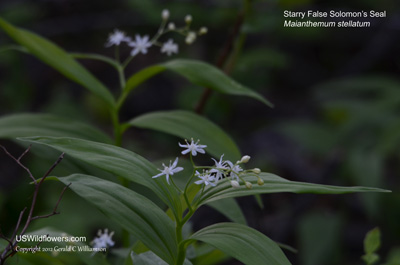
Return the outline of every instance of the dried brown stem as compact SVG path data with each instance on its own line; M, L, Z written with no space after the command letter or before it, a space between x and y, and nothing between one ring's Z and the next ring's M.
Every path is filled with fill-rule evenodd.
M33 181L36 185L36 181L29 169L30 168L28 168L22 164L20 160L24 155L30 151L31 145L20 155L18 159L14 157L14 156L10 154L4 146L0 145L0 149L1 147L7 155L11 158L20 166L27 172L29 176Z
M240 29L244 21L245 14L241 11L238 15L232 32L228 38L221 52L216 61L216 66L221 69L228 75L232 67L224 68L225 65L233 50L235 41L238 37L240 33ZM195 113L202 114L204 111L205 105L212 93L212 89L208 88L205 88L201 97L195 109Z
M33 180L35 187L34 191L31 205L29 209L29 213L26 220L23 228L20 233L20 235L24 235L27 229L33 220L50 217L54 215L58 214L57 209L66 190L70 185L65 186L60 195L57 201L52 213L45 215L32 217L34 209L35 208L39 191L41 185L44 181L54 169L62 160L64 157L64 152L60 156L47 171L43 176L39 182L36 180L28 168L23 165L20 160L28 153L31 147L30 146L17 158L10 154L4 146L0 145L0 146L9 157L11 158L28 173L30 178ZM0 256L0 265L4 264L5 260L13 255L17 252L15 248L18 242L15 239L19 229L22 222L23 216L27 208L25 207L21 212L18 219L15 229L11 238L7 238L2 234L0 234L0 237L4 239L9 243Z
M59 214L59 212L57 212L57 210L58 206L61 201L64 194L66 190L72 183L69 184L63 188L62 192L61 192L57 202L54 208L52 213L45 215L32 217L31 219L32 221L38 219L43 218L47 218L52 216L55 215Z

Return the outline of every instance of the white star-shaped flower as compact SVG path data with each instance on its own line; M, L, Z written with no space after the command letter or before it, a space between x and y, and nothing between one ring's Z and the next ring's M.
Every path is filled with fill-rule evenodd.
M230 161L226 161L226 164L227 162L230 168L230 171L231 179L235 179L234 178L238 181L239 181L239 176L238 176L243 170L239 165L235 164L235 165Z
M112 46L113 45L119 46L121 43L122 42L128 42L132 39L131 38L126 36L124 32L117 29L115 29L114 32L109 35L108 41L105 46L108 47Z
M226 165L226 161L223 161L223 156L225 155L221 155L220 159L221 160L217 161L213 158L212 159L215 163L215 168L211 169L210 172L211 173L215 173L215 181L218 182L218 180L223 178L225 174L225 171L230 168Z
M178 162L178 158L177 157L171 166L171 161L169 165L169 166L164 165L166 164L161 164L165 167L164 168L163 170L158 169L162 172L152 177L153 178L157 178L163 175L167 176L166 177L167 183L170 184L169 181L169 177L173 175L178 172L182 171L184 169L181 167L176 167Z
M163 43L163 45L161 49L161 53L165 53L169 56L173 53L177 54L179 49L177 44L172 42L174 41L171 39L169 39L168 42Z
M103 234L101 230L99 230L97 234L98 236L99 237L95 237L92 242L93 248L99 249L101 248L105 248L109 246L114 246L115 242L112 239L113 234L114 236L114 232L110 232L112 233L108 234L108 229L105 229Z
M200 145L198 144L200 140L199 140L195 143L193 139L192 138L190 143L188 143L186 139L185 142L187 143L185 144L178 143L180 147L184 148L188 148L180 153L182 153L184 155L190 152L191 152L192 155L195 156L197 155L197 151L199 153L205 154L205 151L203 149L207 147L206 145Z
M210 175L209 173L205 173L201 174L197 171L196 171L195 175L201 179L197 181L195 181L195 184L200 185L204 183L207 187L209 185L213 186L216 186L216 183L211 182L214 181L215 181L215 177Z
M140 53L146 54L147 53L147 49L153 45L151 44L153 43L149 42L149 37L150 36L146 35L142 38L141 36L137 35L135 35L135 41L132 41L128 43L129 46L134 48L131 52L131 56L134 56Z

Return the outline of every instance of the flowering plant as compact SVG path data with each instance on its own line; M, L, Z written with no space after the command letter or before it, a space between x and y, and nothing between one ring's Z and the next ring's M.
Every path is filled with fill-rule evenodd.
M165 33L174 32L184 35L186 44L192 44L198 35L206 34L207 29L203 27L194 32L190 28L193 18L189 15L184 18L185 26L179 29L172 22L168 23L169 11L165 10L161 13L162 24L153 38L136 34L134 40L119 29L111 33L105 45L115 47L116 54L115 58L92 54L68 53L53 43L33 33L16 27L0 18L0 27L22 47L10 47L35 56L70 79L86 88L105 102L104 107L109 112L114 134L113 139L92 126L63 117L39 114L24 114L10 115L0 118L0 137L12 139L18 137L22 144L26 142L47 146L65 153L67 157L82 166L82 172L66 176L46 177L70 185L71 190L92 204L123 229L124 242L123 247L129 250L120 255L120 264L157 264L186 265L204 262L209 264L209 255L218 250L249 265L269 264L286 265L291 264L279 246L265 235L247 226L245 218L234 197L280 192L336 194L354 192L380 192L384 190L361 187L339 187L289 181L273 174L262 172L259 168L245 169L243 165L249 161L250 156L241 156L239 149L231 137L219 127L207 119L190 111L175 110L147 113L124 122L120 122L120 111L127 98L136 87L150 78L166 70L170 70L184 77L194 84L207 87L222 93L251 97L267 105L272 105L263 96L238 83L213 66L200 61L178 59L147 67L126 78L126 67L135 56L147 53L154 46L159 46L161 52L170 55L178 53L179 47L171 38L161 43L160 39ZM152 129L190 140L178 145L184 149L181 154L189 157L186 162L191 164L192 170L187 176L183 166L178 166L179 158L157 170L153 163L138 154L122 147L122 135L131 127ZM118 72L120 92L115 94L78 62L76 58L99 60L112 66ZM202 205L209 205L228 217L232 222L214 224L195 232L185 229L192 216ZM119 243L111 239L113 234L106 230L91 242L95 247L113 247ZM194 156L207 153L213 157L214 166L196 166ZM124 61L120 61L119 51L123 44L131 48L129 55ZM131 186L147 188L151 194L146 196L133 190ZM93 264L93 259L77 255L86 264ZM106 259L101 259L101 264L112 264ZM113 181L105 179L110 174L115 177Z

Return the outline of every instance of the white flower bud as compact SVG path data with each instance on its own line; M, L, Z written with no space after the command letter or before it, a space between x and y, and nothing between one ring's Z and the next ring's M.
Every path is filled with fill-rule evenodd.
M252 187L252 183L246 181L245 184L245 185L247 189L251 189Z
M199 35L203 35L207 33L208 32L208 28L206 27L201 27L199 31Z
M195 33L191 31L191 33L190 31L186 37L185 42L188 44L192 44L196 39L196 33Z
M240 186L239 182L234 180L232 180L231 183L232 187L235 188L239 188Z
M260 174L261 172L262 171L258 168L254 168L252 171L256 174Z
M246 155L242 157L240 161L240 163L247 163L250 159L251 157L247 155Z
M164 9L162 12L162 18L163 20L167 20L169 18L170 14L168 9Z
M257 184L260 186L264 185L264 181L260 178L258 178Z
M185 18L185 22L188 24L192 22L192 16L190 15L186 15Z
M168 24L168 29L171 30L175 30L176 28L175 24L172 22Z

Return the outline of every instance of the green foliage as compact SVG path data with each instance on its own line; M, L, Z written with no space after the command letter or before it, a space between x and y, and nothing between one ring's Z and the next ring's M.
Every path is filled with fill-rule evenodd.
M148 67L135 74L129 78L124 89L124 94L127 95L136 87L143 82L153 76L165 70L170 70L184 77L194 84L212 89L222 93L234 95L251 97L260 101L269 106L273 105L263 97L257 93L233 80L218 69L206 63L198 61L181 59L179 60L174 60L158 65Z
M225 157L231 160L236 160L240 159L240 151L230 136L225 133L222 129L207 119L194 113L186 111L174 110L176 111L168 111L148 113L137 117L129 121L127 125L141 128L157 130L177 136L188 140L192 139L201 139L201 144L207 145L206 151L215 157L219 157L221 154L225 154Z
M47 40L35 34L25 30L16 28L1 18L0 19L0 27L11 37L17 42L26 48L27 48L30 53L57 70L68 78L76 82L89 90L101 98L111 107L115 104L113 96L103 84L62 49L58 46Z
M127 179L135 183L145 186L157 194L163 202L169 206L174 212L178 216L182 214L182 209L178 199L177 191L173 188L163 179L152 179L151 177L157 174L157 171L153 164L148 161L144 158L132 152L122 148L111 145L78 139L59 137L32 137L23 139L32 142L47 145L67 154L72 157L120 177Z
M168 263L167 263L161 259L151 251L147 251L149 252L145 252L138 255L135 254L131 255L133 263L132 261L132 264L135 265L168 265ZM183 265L192 265L192 263L188 260L186 259Z
M375 263L380 259L378 254L376 254L376 253L379 248L381 244L380 239L381 235L379 227L374 229L368 232L364 240L364 249L365 255L361 257L366 263L367 265L371 265Z
M102 132L92 126L75 120L48 114L13 114L0 117L0 138L14 139L17 137L41 136L68 137L78 138L107 143L111 143L112 141L109 137Z
M87 175L79 173L63 177L50 177L60 181L81 197L92 204L123 229L125 250L119 252L126 264L148 265L152 264L191 265L189 258L195 260L197 264L215 264L229 255L248 265L291 265L277 243L263 234L247 226L246 219L234 197L284 192L324 194L341 194L357 192L390 192L383 189L363 187L342 187L290 181L269 173L261 173L259 169L243 169L240 151L233 139L219 127L207 119L191 112L179 110L148 113L132 118L126 123L120 122L121 108L130 93L141 84L159 73L169 70L187 79L191 84L211 89L221 93L249 97L257 100L268 106L273 106L262 95L239 83L214 66L200 61L183 59L173 60L150 66L125 79L126 67L136 54L129 56L123 64L118 56L114 59L94 54L70 54L51 42L31 32L17 28L0 18L0 27L21 46L16 49L33 55L68 78L84 87L105 102L104 109L109 112L114 131L114 146L108 136L87 124L66 118L42 114L22 114L10 115L0 118L0 137L10 139L18 137L24 141L50 147L66 154L72 160L96 168L96 174ZM294 132L301 141L317 152L322 153L358 130L362 123L355 123L352 119L364 121L371 118L371 125L382 125L393 118L384 119L359 102L340 100L326 104L326 116L332 118L334 122L321 127L314 124L287 124L282 126L284 132ZM191 169L180 173L186 175L175 182L176 174L182 169L169 165L158 171L152 163L143 157L122 147L122 135L130 126L145 129L151 129L194 141L187 145ZM368 156L370 135L359 138L363 148L354 148L350 169L359 174L370 175L370 181L363 185L378 186L381 169L382 157ZM110 64L118 74L121 91L115 98L108 88L73 58L98 60ZM219 223L204 228L193 234L187 223L201 205L208 205L217 210L236 223ZM198 139L207 146L206 151L214 157L228 159L215 166L197 166L193 160L195 144ZM379 233L374 230L367 235L363 259L369 264L375 263L379 258L375 252L379 246ZM65 260L43 253L28 255L19 253L23 264L67 264ZM72 263L99 264L109 264L106 260L96 255L93 259L86 253L77 253L71 257ZM264 58L259 58L260 51L255 51L247 60L248 65L252 62L279 59L281 65L285 64L286 58L274 52ZM232 63L243 45L243 32L228 60ZM320 219L312 217L304 226L316 228L323 232ZM391 111L398 101L384 98L381 108ZM168 20L163 18L159 32L152 38L153 46L162 34ZM386 136L397 143L400 138L385 130L378 134ZM330 129L339 123L340 132L337 136L331 137ZM375 147L383 153L388 151L388 141ZM144 196L135 191L145 187L151 191L151 195ZM336 231L338 223L331 219L329 227ZM318 256L326 251L326 245L319 245ZM166 210L154 203L159 199L166 205ZM117 177L112 181L102 179L107 174ZM62 233L46 229L38 232L52 234ZM180 34L189 31L190 21ZM158 175L168 175L172 185L163 177ZM362 167L365 160L369 162L369 167ZM392 128L397 130L400 126L397 122ZM245 9L249 9L250 2L245 2ZM130 235L136 240L131 246ZM149 1L145 8L154 7ZM305 244L315 241L312 236ZM318 257L310 262L317 264ZM257 196L260 206L262 200Z
M232 221L237 223L246 225L248 223L247 222L243 213L240 207L236 201L237 200L235 200L231 198L227 198L227 199L209 202L207 205L215 209L227 217Z
M273 265L287 265L291 264L287 259L279 247L270 239L261 233L245 225L232 223L219 223L202 229L191 236L190 239L200 240L217 248L248 265L258 265L267 263Z
M250 190L243 186L233 190L229 179L225 179L220 182L217 187L212 187L206 188L203 194L199 198L197 202L200 205L214 201L227 198L245 196L258 194L262 194L283 192L304 193L327 194L342 194L358 192L390 192L390 191L381 189L364 187L343 187L300 182L290 181L269 173L262 173L258 176L264 181L264 185L260 186L257 183L258 179L253 176L249 175L243 177L243 180L250 182L253 186Z
M174 231L174 224L160 208L144 196L138 194L133 191L115 183L107 181L91 176L79 174L75 174L67 177L57 178L67 185L71 183L71 189L79 195L93 204L103 212L107 216L119 224L142 242L151 250L164 260L170 264L174 264L177 247L176 237Z

